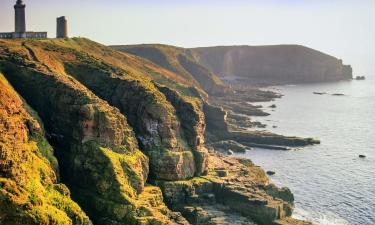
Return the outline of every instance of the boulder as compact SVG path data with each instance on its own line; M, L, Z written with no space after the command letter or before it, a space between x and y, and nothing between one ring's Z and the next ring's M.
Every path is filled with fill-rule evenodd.
M271 176L277 174L273 171L268 171L266 172L268 176L269 174Z

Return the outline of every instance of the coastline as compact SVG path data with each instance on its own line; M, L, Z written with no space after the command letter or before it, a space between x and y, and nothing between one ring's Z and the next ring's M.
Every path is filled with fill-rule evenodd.
M370 116L374 105L371 101L374 95L371 86L373 80L369 79L365 81L360 81L296 85L292 85L272 87L271 90L281 91L284 97L273 102L264 104L267 111L272 110L266 107L271 104L276 104L277 108L268 118L258 117L256 119L267 124L271 131L286 135L305 135L321 138L322 144L306 147L300 150L283 152L275 151L267 151L255 148L245 154L237 154L235 156L249 158L266 170L276 171L276 175L269 178L279 186L288 186L296 197L296 205L295 218L311 220L317 224L371 224L375 220L372 213L371 200L375 197L371 193L371 186L373 180L369 174L373 167L373 155L371 151L373 144L367 140L372 131L367 124L373 119L367 116ZM333 93L342 93L346 96L314 95L314 91ZM368 157L363 160L359 159L358 154L364 154ZM318 121L329 121L323 124ZM292 115L290 108L294 109ZM336 133L340 130L340 136Z

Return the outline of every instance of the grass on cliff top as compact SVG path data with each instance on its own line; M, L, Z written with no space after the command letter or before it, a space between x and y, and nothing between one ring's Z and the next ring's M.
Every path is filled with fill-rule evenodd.
M145 78L156 80L160 78L167 79L186 85L193 85L190 79L185 79L174 73L154 64L149 61L139 57L118 51L85 38L72 38L70 39L58 39L36 40L28 40L28 45L41 48L47 50L65 54L73 53L76 54L80 54L81 59L87 59L87 55L93 57L97 62L102 61L109 65L114 69L120 68L125 71L129 75L142 80ZM154 76L156 74L159 76Z
M199 81L194 78L199 74L193 74L190 72L181 64L180 57L184 57L189 60L196 65L200 65L196 60L194 54L188 49L186 49L168 45L154 44L147 44L145 45L116 46L113 46L113 48L123 52L128 52L146 58L151 61L166 69L174 72L188 80L192 81L193 86L200 87ZM223 86L223 82L217 77L207 70L204 76L211 79L213 83L219 86Z

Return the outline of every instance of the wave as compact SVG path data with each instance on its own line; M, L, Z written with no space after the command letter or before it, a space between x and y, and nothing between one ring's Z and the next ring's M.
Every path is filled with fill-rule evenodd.
M309 221L314 223L318 225L350 225L350 223L346 220L340 217L332 212L328 211L324 213L318 212L312 212L305 210L301 208L295 208L293 215L293 217L297 219Z

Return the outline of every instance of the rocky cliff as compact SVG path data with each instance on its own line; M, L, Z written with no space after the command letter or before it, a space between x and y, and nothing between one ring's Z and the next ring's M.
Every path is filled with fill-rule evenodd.
M1 73L0 76L0 189L0 224L83 224L87 225L91 223L89 219L79 206L78 204L71 200L69 189L63 184L59 182L59 167L52 148L46 139L43 125L36 112L32 110L14 90Z
M295 45L279 45L277 46L237 46L217 47L197 48L192 50L196 60L212 72L219 75L223 79L230 81L244 81L253 84L264 84L262 85L275 84L306 83L311 82L327 82L352 79L352 68L348 65L343 65L343 61L323 53L303 46Z
M149 61L126 53L122 53L86 39L76 38L52 40L0 40L0 192L0 224L55 224L146 225L179 224L184 225L229 224L232 219L243 224L301 224L305 223L290 218L293 208L293 196L288 189L281 189L271 184L262 170L247 160L221 157L214 152L208 152L205 145L206 120L211 128L218 120L218 127L227 128L225 114L206 104L204 90L182 75L178 75ZM244 133L245 140L252 136Z

